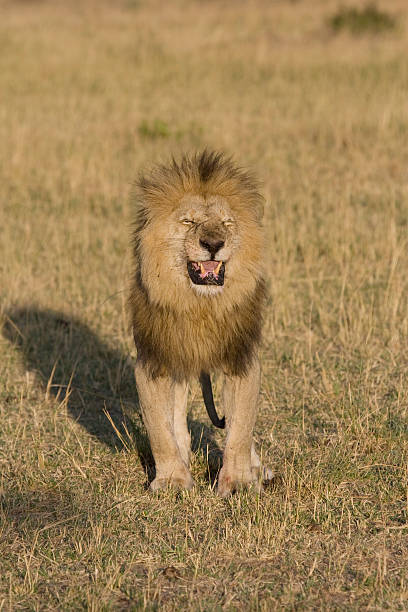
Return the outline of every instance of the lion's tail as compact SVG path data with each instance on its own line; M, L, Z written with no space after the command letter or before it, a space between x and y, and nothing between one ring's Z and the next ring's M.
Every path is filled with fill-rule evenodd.
M225 428L225 416L220 419L217 414L214 402L211 382L210 375L205 372L201 372L199 380L200 380L201 387L204 401L208 414L213 424L217 427L222 429Z

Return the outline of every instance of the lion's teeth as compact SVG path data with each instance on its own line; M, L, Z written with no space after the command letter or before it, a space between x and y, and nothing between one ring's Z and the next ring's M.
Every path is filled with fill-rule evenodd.
M202 263L200 261L200 268L201 274L205 275L206 273L205 269Z
M218 275L219 272L222 264L224 262L220 261L218 264L218 265L214 271L214 273Z

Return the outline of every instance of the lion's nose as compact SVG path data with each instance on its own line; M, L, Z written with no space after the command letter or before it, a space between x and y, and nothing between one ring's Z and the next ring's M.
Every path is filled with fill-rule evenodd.
M212 257L224 246L225 242L225 241L217 239L205 238L207 239L202 240L201 238L199 242L201 246L209 251Z

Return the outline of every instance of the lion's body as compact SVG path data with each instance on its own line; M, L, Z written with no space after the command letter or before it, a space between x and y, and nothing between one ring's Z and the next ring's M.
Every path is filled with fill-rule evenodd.
M265 286L263 266L263 236L260 220L262 213L262 199L252 178L219 154L205 152L199 156L184 158L180 164L174 162L168 167L158 167L149 178L140 179L134 238L134 276L129 303L133 332L138 352L136 377L142 409L156 463L156 478L152 488L159 488L171 482L190 487L191 480L186 463L189 455L187 428L184 424L188 381L202 372L222 371L235 389L241 388L244 397L248 388L255 388L254 398L247 398L249 422L255 413L259 382L257 359L265 297ZM248 480L248 464L239 476L233 471L231 487ZM237 412L234 406L226 406L227 426L233 417L237 421ZM224 473L229 461L224 454ZM253 464L258 462L252 448ZM234 398L238 410L239 399Z

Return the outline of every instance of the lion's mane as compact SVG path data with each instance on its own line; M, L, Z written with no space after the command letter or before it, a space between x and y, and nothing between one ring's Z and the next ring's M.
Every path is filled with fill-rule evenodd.
M152 376L169 375L177 380L184 380L219 368L231 375L243 375L252 359L255 350L260 341L262 321L266 295L263 266L263 241L261 223L263 201L254 178L220 153L205 151L192 157L184 156L179 163L173 160L170 166L157 166L150 175L141 176L136 187L136 217L133 234L133 252L134 270L129 301L130 318L139 358L144 362ZM226 199L237 221L240 238L240 247L235 257L239 259L239 275L227 279L222 292L211 297L201 296L192 290L185 278L175 283L166 273L166 257L157 234L172 214L178 209L181 200L186 194L207 196L215 194ZM167 240L172 240L171 227L169 223Z

